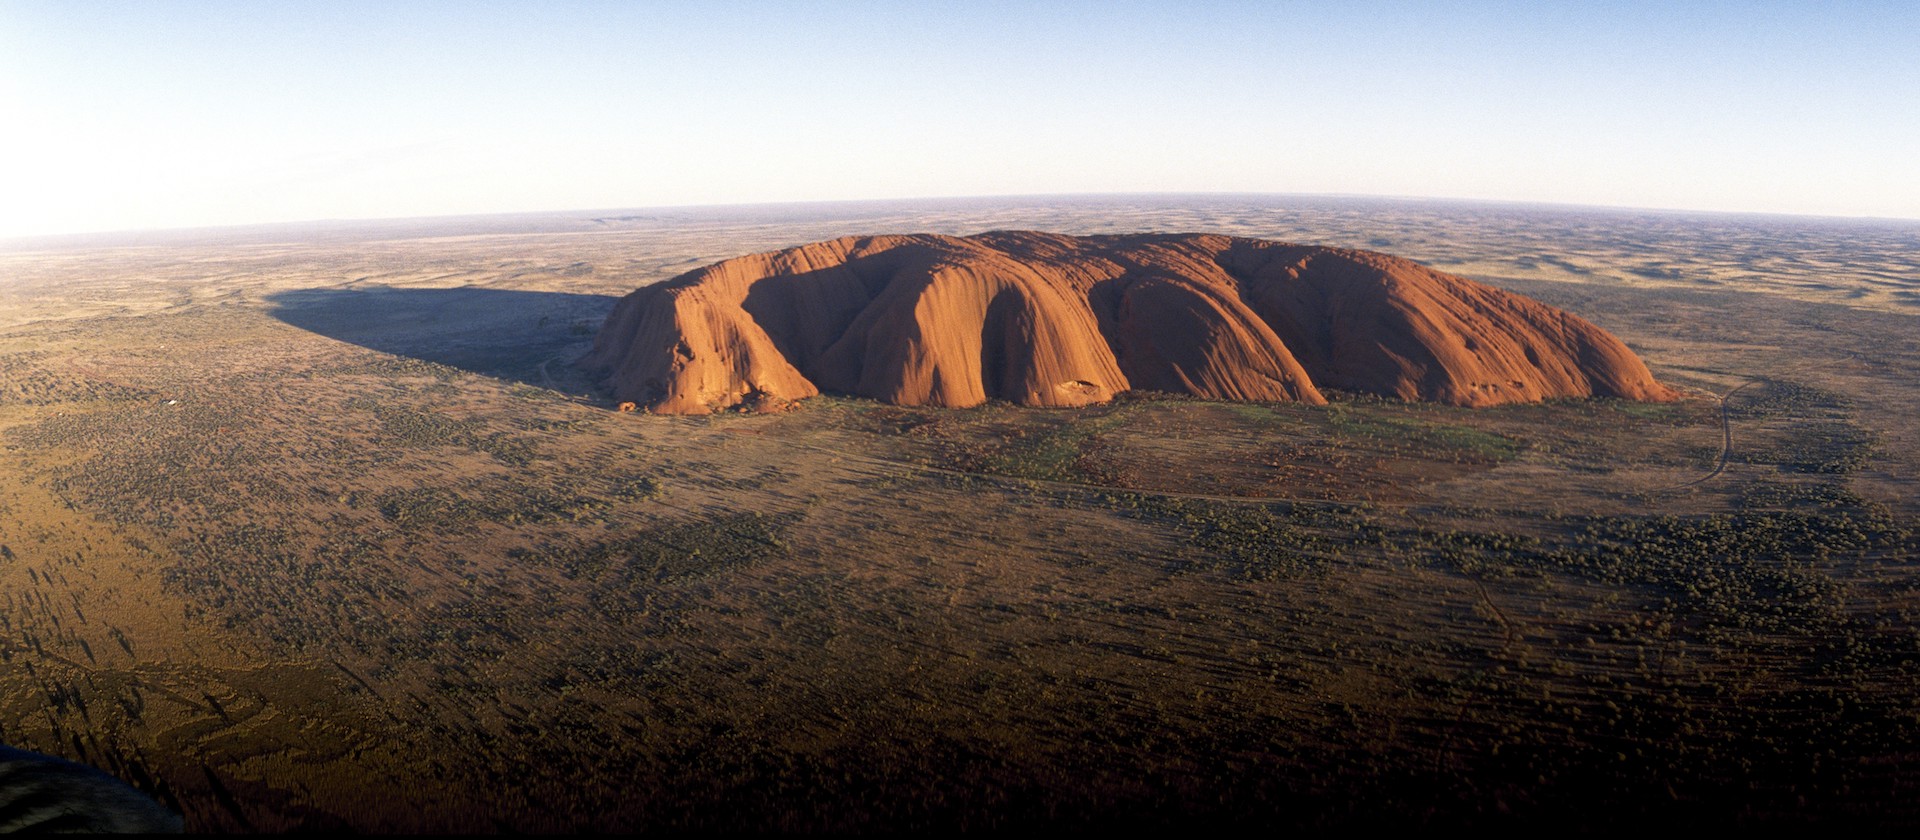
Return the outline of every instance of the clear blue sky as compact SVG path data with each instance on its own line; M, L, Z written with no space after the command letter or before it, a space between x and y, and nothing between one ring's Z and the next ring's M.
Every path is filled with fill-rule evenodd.
M1920 218L1920 3L1455 2L877 3L0 2L0 235L301 220L718 203L1076 192L1203 191L1410 195L1699 209Z

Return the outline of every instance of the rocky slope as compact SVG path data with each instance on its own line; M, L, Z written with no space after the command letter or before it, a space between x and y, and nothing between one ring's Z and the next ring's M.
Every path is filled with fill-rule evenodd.
M1075 406L1101 402L1135 387L1220 399L1323 402L1322 387L1473 407L1588 395L1659 401L1675 398L1617 338L1578 317L1530 299L1383 254L1213 235L1068 236L1033 232L995 232L966 237L923 235L851 237L732 259L633 292L616 306L582 365L603 374L617 397L666 414L777 407L824 391L865 396L900 404L967 407L995 398L1032 406Z

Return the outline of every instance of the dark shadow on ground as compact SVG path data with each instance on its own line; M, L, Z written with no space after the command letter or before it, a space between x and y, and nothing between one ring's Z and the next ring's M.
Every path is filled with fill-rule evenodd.
M589 350L595 333L619 298L613 296L475 288L427 289L376 287L357 289L305 289L268 295L271 315L292 326L385 353L437 363L479 374L549 389L577 397L599 397L593 379L572 364Z

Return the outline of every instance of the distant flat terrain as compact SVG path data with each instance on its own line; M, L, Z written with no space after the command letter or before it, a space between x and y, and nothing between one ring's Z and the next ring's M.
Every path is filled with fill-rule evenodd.
M718 828L853 829L1218 821L1245 825L1738 823L1920 823L1920 570L1920 224L1330 198L1152 196L639 210L49 239L0 243L0 743L100 765L184 812L189 830ZM1220 403L1144 395L1072 410L908 408L828 395L786 415L625 415L574 365L621 294L722 259L852 234L999 230L1207 232L1390 252L1569 309L1625 340L1660 380L1693 396L1670 405L1601 400L1465 409L1331 393L1329 406Z

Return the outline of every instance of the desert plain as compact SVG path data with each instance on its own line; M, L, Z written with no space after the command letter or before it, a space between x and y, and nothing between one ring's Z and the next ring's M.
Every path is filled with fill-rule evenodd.
M986 829L1031 825L1442 826L1692 824L1913 826L1920 816L1920 223L1418 201L1219 195L1002 199L621 211L305 225L26 240L0 243L0 742L101 766L185 814L189 830ZM1142 392L1082 408L913 408L826 394L783 414L620 414L600 382L574 366L621 295L722 259L853 234L993 231L1217 233L1388 252L1570 310L1622 338L1681 402L1592 399L1466 409L1331 392L1328 405L1211 402Z

